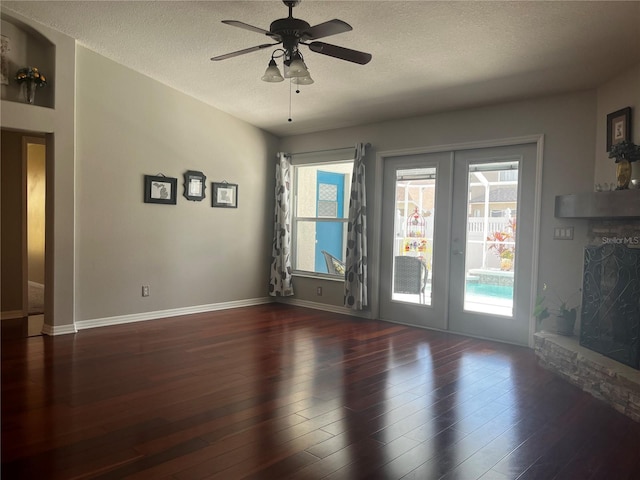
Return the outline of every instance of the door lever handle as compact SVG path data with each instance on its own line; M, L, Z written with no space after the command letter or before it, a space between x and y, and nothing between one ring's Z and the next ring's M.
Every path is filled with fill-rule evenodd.
M464 252L460 250L454 250L453 253L455 255L462 255Z

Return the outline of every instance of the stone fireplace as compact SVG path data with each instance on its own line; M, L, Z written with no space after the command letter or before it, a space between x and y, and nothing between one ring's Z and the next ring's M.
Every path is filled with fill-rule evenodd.
M640 344L639 340L640 320L640 249L631 247L622 243L609 243L599 246L589 246L585 248L581 315L580 344L588 348L636 369L640 368ZM611 237L617 239L634 239L634 237Z
M546 332L536 332L534 339L535 350L541 364L577 386L608 403L617 410L640 422L640 269L640 190L619 191L557 196L555 217L589 219L589 238L585 249L583 279L583 293L580 317L579 337L568 337Z

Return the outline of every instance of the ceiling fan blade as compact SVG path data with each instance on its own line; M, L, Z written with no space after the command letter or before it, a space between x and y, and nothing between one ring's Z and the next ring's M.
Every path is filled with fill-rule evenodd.
M344 60L363 65L368 63L373 58L371 54L326 43L317 41L309 44L308 45L311 51Z
M226 59L256 51L263 49L272 47L280 43L273 43L271 44L263 44L248 48L233 52L211 58L212 61L217 61Z
M243 22L234 20L222 20L222 23L232 26L238 27L247 30L266 35L270 35L271 32L258 27L253 26Z
M334 19L329 21L313 26L300 33L303 39L308 39L312 40L321 38L353 30L352 27L347 23L338 19Z

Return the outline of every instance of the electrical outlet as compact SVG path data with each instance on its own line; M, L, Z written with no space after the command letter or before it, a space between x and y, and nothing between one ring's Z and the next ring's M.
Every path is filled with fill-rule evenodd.
M322 287L317 287L317 294L318 296L322 296Z
M143 297L147 297L150 295L149 286L147 285L143 285L142 288L142 295Z

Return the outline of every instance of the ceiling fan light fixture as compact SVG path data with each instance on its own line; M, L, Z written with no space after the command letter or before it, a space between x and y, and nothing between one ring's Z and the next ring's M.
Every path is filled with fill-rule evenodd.
M309 75L308 70L299 52L294 52L288 61L285 61L285 78L290 78L305 77Z
M305 20L293 18L293 8L299 4L301 0L282 0L290 12L288 17L279 19L272 22L268 30L235 20L222 20L224 24L248 30L268 37L272 43L264 43L225 54L212 57L212 61L223 60L265 49L276 48L272 52L271 59L261 80L270 83L277 83L289 78L289 121L292 121L291 114L291 93L294 89L293 86L308 85L315 83L311 77L298 46L303 45L313 52L353 63L364 65L371 61L371 54L323 42L317 40L330 36L350 31L352 27L347 23L338 19L331 20L312 26ZM281 73L275 59L282 59L284 77ZM300 93L300 88L295 88L296 93Z
M302 77L293 77L291 80L292 83L298 85L310 85L314 83L314 81L311 77L309 72L307 69L307 75Z
M284 81L284 79L280 72L274 59L272 58L269 63L267 68L264 74L261 78L261 80L270 83L275 83Z

